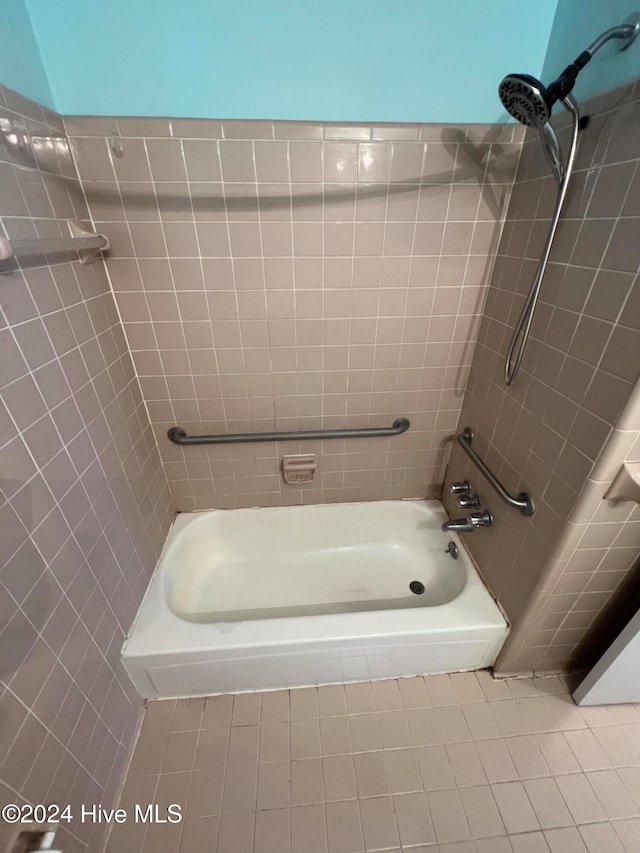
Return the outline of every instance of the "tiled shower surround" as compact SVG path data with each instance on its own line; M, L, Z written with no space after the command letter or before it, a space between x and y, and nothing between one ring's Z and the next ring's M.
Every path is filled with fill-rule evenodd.
M504 221L521 144L519 126L348 126L176 119L66 118L69 148L61 118L3 89L1 113L32 136L22 148L9 141L0 151L2 225L9 237L55 236L63 219L90 218L113 242L105 265L81 266L75 256L38 257L0 274L2 361L0 640L0 791L4 801L113 802L138 716L139 704L119 663L120 648L153 570L174 509L437 496L456 431L469 423L477 432L476 446L511 490L530 489L539 509L530 521L503 507L455 444L447 480L469 476L495 515L495 526L467 538L478 565L515 626L499 668L502 673L565 669L585 661L607 635L610 607L632 587L640 537L640 516L635 508L601 502L608 483L622 458L639 459L637 400L640 235L639 88L631 85L598 100L582 139L574 188L559 234L521 375L509 391L502 385L502 359L546 229L553 189L535 139L525 143L505 228ZM388 439L181 448L167 442L166 430L176 423L192 433L391 425L401 415L411 418L411 431ZM303 488L281 484L280 456L300 451L319 453L319 478ZM103 828L84 824L62 832L65 853L96 849Z
M554 203L555 189L536 134L525 141L487 300L459 425L476 431L475 447L512 493L529 490L538 507L530 520L502 504L457 445L451 455L447 481L468 477L494 513L495 526L466 540L475 560L515 627L498 661L497 672L556 671L590 664L607 647L638 594L640 515L636 504L601 500L623 459L640 460L639 426L640 306L640 82L620 87L581 106L591 120L581 135L573 183L555 242L520 375L508 390L503 381L505 352L536 267ZM566 152L569 143L566 127L560 136ZM450 511L455 512L454 501L445 497Z
M0 799L3 803L70 803L76 813L80 803L112 802L126 763L141 705L120 663L120 649L153 570L172 516L171 500L103 263L85 266L75 256L31 257L21 270L8 261L0 269L1 422L0 457ZM2 225L9 237L60 236L60 220L88 217L60 117L7 90L0 90L0 112L20 138L26 128L32 138L24 146L2 143L0 159ZM97 849L104 826L75 822L56 838L66 853ZM0 821L0 848L4 850L13 826Z
M179 510L429 496L438 496L459 411L519 150L518 126L339 126L328 124L78 117L65 120L95 225L113 240L107 266L175 504ZM411 431L397 438L294 442L181 448L167 441L167 428L179 424L190 434L388 426L400 415L411 419ZM283 484L279 469L281 456L298 452L319 454L317 481L302 488Z

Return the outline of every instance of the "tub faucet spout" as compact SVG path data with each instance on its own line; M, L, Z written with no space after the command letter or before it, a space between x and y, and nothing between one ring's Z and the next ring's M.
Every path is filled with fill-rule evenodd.
M441 529L445 532L451 531L464 532L472 532L475 528L469 517L461 517L463 518L452 519L445 522L441 525Z
M445 522L441 525L441 529L445 532L449 531L466 532L473 532L476 528L481 527L490 526L493 521L492 514L487 510L480 512L472 512L469 516L450 520Z

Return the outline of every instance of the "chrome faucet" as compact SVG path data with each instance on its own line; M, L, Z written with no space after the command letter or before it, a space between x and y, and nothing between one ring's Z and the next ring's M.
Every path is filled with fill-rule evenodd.
M491 514L487 509L481 512L472 512L469 516L450 520L443 523L441 526L442 531L474 532L476 528L490 526L493 522L493 518Z

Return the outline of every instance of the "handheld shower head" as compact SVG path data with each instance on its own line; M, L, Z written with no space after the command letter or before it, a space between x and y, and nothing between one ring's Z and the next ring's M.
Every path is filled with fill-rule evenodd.
M515 118L526 126L538 129L546 159L558 184L562 182L564 175L564 170L559 142L550 122L553 101L544 85L533 76L521 74L512 74L504 78L499 87L499 96L506 110Z
M536 78L523 74L511 74L504 78L499 87L499 97L509 114L526 126L538 129L544 152L558 185L556 202L548 234L532 284L525 300L522 312L515 326L506 357L504 378L507 386L511 385L518 374L533 321L534 314L575 162L579 132L583 126L577 103L571 93L579 73L601 47L611 39L617 39L619 50L626 50L640 34L640 12L634 12L622 25L609 29L600 36L569 65L556 80L546 87ZM558 100L572 116L572 133L569 153L565 166L562 161L559 142L550 122L552 108Z
M521 123L541 130L550 119L553 106L558 101L563 101L571 93L579 73L603 45L613 38L619 41L618 50L626 50L633 42L640 32L640 12L635 12L621 25L607 30L590 45L547 87L530 75L517 73L507 75L499 85L498 94L506 110Z
M542 129L549 121L553 105L546 88L540 81L530 75L522 74L510 74L505 77L499 85L498 94L503 105L510 115L526 126Z

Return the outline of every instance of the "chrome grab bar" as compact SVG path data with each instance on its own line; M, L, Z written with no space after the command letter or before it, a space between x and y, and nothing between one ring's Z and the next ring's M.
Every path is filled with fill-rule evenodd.
M169 439L176 444L189 445L217 444L299 440L322 439L361 438L392 436L402 434L410 428L410 421L402 416L394 421L392 427L296 431L238 434L188 436L185 430L177 426L172 427L167 434Z
M474 438L474 434L470 427L466 427L457 437L458 442L473 462L504 501L511 506L518 509L525 516L532 516L535 510L533 501L527 493L522 492L515 497L511 495L488 467L484 461L479 457L472 445Z

